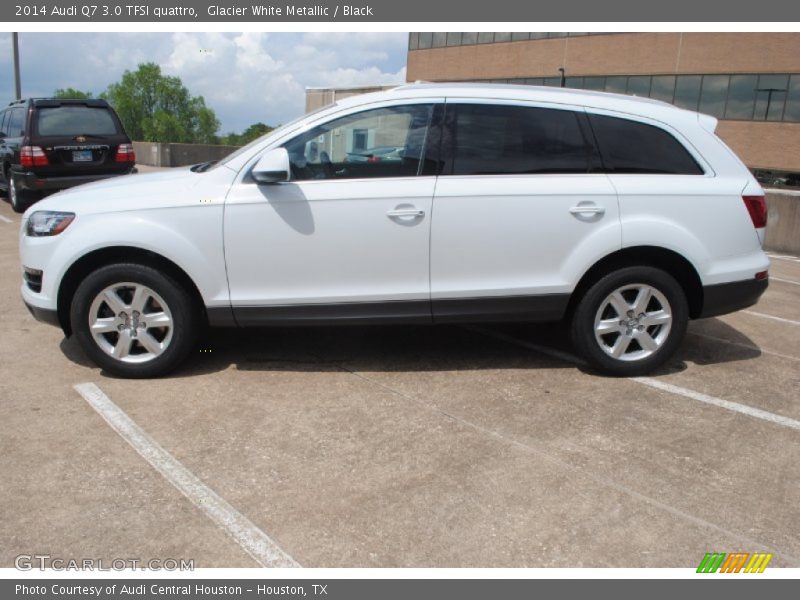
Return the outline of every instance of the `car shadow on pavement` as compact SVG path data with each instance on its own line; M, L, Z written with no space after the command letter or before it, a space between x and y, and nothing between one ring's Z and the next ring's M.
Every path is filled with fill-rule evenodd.
M239 371L321 371L406 372L519 369L573 369L596 376L594 371L561 355L575 355L565 326L560 324L508 324L466 327L452 325L428 326L290 327L240 330L226 329L210 331L183 365L167 377L184 378L227 370L232 366ZM721 320L709 319L690 323L688 334L675 356L653 374L659 375L683 371L689 363L708 365L755 359L762 353L751 339ZM94 367L73 338L61 341L61 350L67 359L82 366Z

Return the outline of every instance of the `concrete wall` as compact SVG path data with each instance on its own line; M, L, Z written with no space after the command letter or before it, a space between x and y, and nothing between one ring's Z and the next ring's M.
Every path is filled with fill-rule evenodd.
M138 164L160 167L173 167L190 165L212 160L219 160L237 149L237 146L193 144L172 144L148 142L133 142Z
M772 251L800 255L800 191L767 190L767 201L769 213L765 249Z

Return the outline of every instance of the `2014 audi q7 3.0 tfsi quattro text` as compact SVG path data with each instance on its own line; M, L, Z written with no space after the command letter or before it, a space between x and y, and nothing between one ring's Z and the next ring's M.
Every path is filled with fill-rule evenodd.
M277 129L217 163L85 185L50 197L26 211L21 231L22 297L34 315L74 335L95 363L117 376L144 377L166 373L188 355L202 326L260 326L293 324L432 323L569 320L574 345L599 371L620 375L643 374L664 362L682 341L688 320L726 313L754 304L767 287L768 260L762 250L766 221L765 194L746 167L714 133L716 119L651 100L594 92L515 86L420 84L345 100ZM398 147L396 160L351 160L373 148Z

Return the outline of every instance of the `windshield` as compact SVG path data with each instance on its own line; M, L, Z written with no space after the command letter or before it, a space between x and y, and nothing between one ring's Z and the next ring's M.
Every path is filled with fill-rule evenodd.
M219 161L205 169L200 170L199 172L207 171L228 163L241 155L246 153L260 144L269 137L279 134L291 129L304 120L317 113L332 108L336 104L331 104L301 116L285 124L239 148Z
M69 106L65 105L57 107L42 107L38 109L38 134L44 136L71 136L80 134L85 135L110 136L117 134L117 126L108 109L103 107L92 107L80 105Z

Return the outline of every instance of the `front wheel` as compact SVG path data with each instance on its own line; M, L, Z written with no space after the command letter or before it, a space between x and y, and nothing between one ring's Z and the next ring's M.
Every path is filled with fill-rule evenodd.
M85 278L76 291L71 308L71 326L82 348L96 364L113 375L132 378L155 377L171 371L188 355L197 337L199 326L197 311L191 297L184 288L170 277L150 267L137 264L118 264L100 268Z
M688 322L688 304L684 290L674 278L664 271L653 267L637 266L624 268L606 275L591 286L579 301L572 320L572 338L574 344L592 366L605 373L620 376L637 376L651 371L669 359L684 337Z

